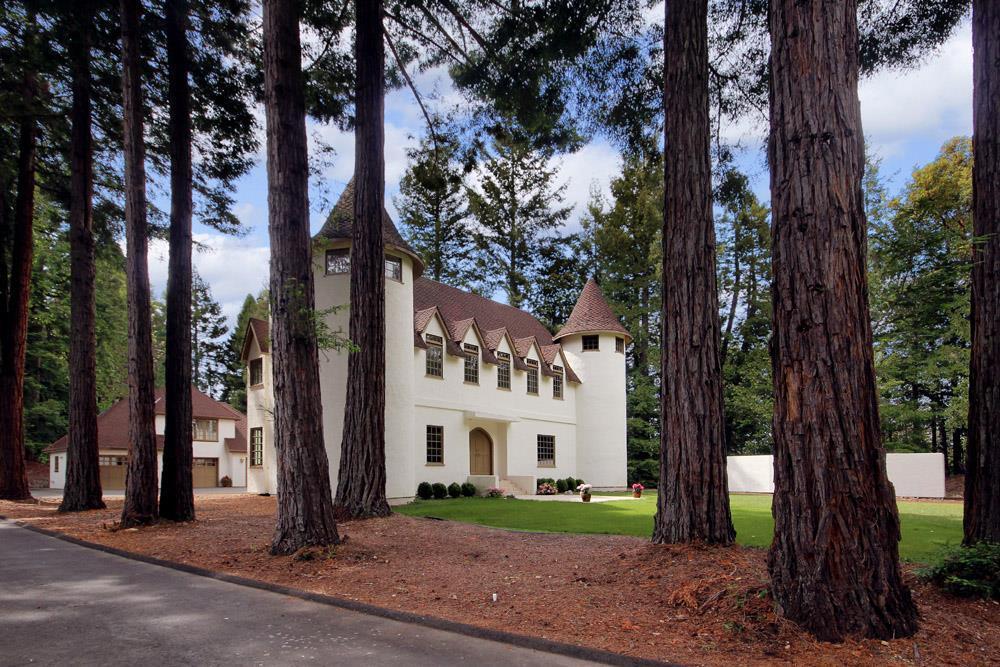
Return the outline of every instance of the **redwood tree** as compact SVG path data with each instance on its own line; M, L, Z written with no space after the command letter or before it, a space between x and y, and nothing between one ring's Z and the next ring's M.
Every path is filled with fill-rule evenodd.
M105 508L100 479L97 420L97 401L95 307L95 242L93 230L93 149L92 126L91 38L93 15L92 3L85 1L77 8L71 45L72 63L72 90L70 168L70 208L69 223L71 311L69 351L69 428L66 465L66 479L60 511L80 511Z
M188 78L188 49L187 36L188 4L186 0L165 0L165 25L167 48L171 199L166 327L165 400L165 422L162 485L160 496L160 516L177 521L190 521L195 519L192 473L192 404L191 393L192 375L191 330L192 308L192 139L191 106Z
M708 0L666 0L664 50L665 60L665 204L662 243L662 367L660 467L660 488L652 541L659 543L702 541L730 544L735 536L729 507L720 351L719 305L716 285L715 242L712 198L708 88Z
M147 211L145 183L145 148L143 130L143 100L141 84L140 19L141 4L139 0L121 0L121 15L123 118L125 216L127 264L126 269L128 312L129 453L127 466L125 498L121 518L122 528L153 522L157 516L157 457L154 406L155 401L152 344L151 300L147 258Z
M1000 542L1000 238L1000 142L1000 110L997 106L1000 95L1000 5L994 0L973 0L974 93L973 166L973 216L974 236L984 240L975 247L972 275L971 362L969 392L969 425L964 524L966 544L982 541Z
M24 443L23 388L33 250L33 223L36 156L38 128L34 107L37 95L36 76L29 61L24 73L22 83L23 106L20 115L18 135L17 184L12 232L10 236L10 268L0 265L4 274L0 286L0 375L0 499L22 500L31 498L26 472ZM34 34L29 28L26 39L30 42ZM28 43L26 51L30 52L34 45ZM3 230L3 238L7 237L7 230ZM0 246L0 257L4 249Z
M356 65L355 194L351 262L349 337L360 349L349 355L345 413L336 501L338 511L350 517L385 516L391 512L385 494L386 477L385 456L385 370L384 252L382 225L384 202L384 50L381 0L356 0Z
M306 546L337 544L339 540L334 514L327 457L323 437L317 339L314 316L314 291L309 223L307 142L299 22L300 3L295 0L264 0L263 9L264 97L266 120L269 231L271 252L270 289L275 435L277 462L278 518L271 544L271 554L288 554Z
M772 357L774 396L773 424L775 491L773 501L775 533L768 560L773 594L783 614L828 641L854 634L888 639L912 634L917 628L917 611L900 573L898 551L900 532L893 488L887 478L879 424L866 273L866 221L862 189L864 149L858 94L857 1L832 2L773 0L769 16L772 45L769 155L773 219L773 324Z

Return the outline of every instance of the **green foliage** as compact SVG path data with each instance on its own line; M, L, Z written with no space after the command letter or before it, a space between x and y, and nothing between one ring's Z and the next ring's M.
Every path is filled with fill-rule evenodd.
M466 497L472 497L476 495L476 489L475 485L469 482L466 482L461 484L461 494Z
M446 486L442 483L433 483L432 486L432 494L435 499L444 499L448 494L448 490Z
M422 482L418 484L417 491L417 496L424 500L430 500L433 494L433 490L431 484L427 482Z
M241 359L242 349L250 318L257 318L265 321L269 321L269 302L267 290L262 290L256 297L247 293L236 321L236 325L231 331L223 352L223 362L225 370L221 401L222 399L241 412L246 412L246 369Z
M556 482L556 489L558 493L565 493L568 489L565 479L558 479Z
M451 498L457 498L461 497L462 493L462 488L460 484L456 482L452 482L447 488L448 494Z
M536 478L536 488L544 484L550 484L555 486L555 478Z
M970 311L969 284L972 237L971 196L972 153L969 138L955 138L945 143L935 161L915 170L900 197L889 197L877 174L878 163L870 165L866 179L870 234L869 266L876 366L880 386L882 426L887 448L891 451L945 451L957 433L959 441L966 427L970 333L968 320Z
M937 562L919 573L922 577L938 585L950 593L960 596L1000 600L1000 544L986 543L979 543L974 545L957 547L950 550Z
M515 128L505 128L494 136L491 147L485 151L485 161L481 168L478 188L467 190L469 209L477 224L474 236L476 247L475 265L479 289L488 294L502 289L509 304L520 308L527 302L533 289L546 287L539 280L542 259L541 248L547 244L561 242L552 236L568 218L572 207L562 207L567 186L555 186L556 170L549 166L550 153L533 149L522 132Z
M565 481L566 481L567 489L570 490L575 490L578 484L577 480L572 477L567 477Z

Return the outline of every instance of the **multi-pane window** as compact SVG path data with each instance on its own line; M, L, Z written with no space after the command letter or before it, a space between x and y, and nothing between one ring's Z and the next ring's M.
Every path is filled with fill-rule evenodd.
M443 464L443 426L437 425L426 425L426 464Z
M347 248L340 248L336 249L330 249L326 251L326 275L337 274L344 274L350 272L350 250Z
M426 340L428 346L425 355L425 371L428 376L437 377L443 377L443 338L428 333Z
M385 271L385 277L397 281L402 282L402 260L397 257L386 255L384 259Z
M553 378L553 398L558 399L563 399L563 371L562 367L553 365L553 370L556 374Z
M254 427L250 429L250 465L253 467L258 467L263 465L263 452L264 436L262 427Z
M98 459L99 466L125 466L128 457L123 456L99 456L99 461Z
M586 335L582 337L582 349L585 351L596 351L600 349L599 342L600 337L597 335Z
M537 461L539 467L555 467L555 435L545 435L539 434L537 437Z
M624 353L625 349L625 339L621 337L616 337L616 353Z
M59 456L55 456L54 459L54 472L57 473L59 472Z
M257 358L250 361L249 366L249 377L251 386L255 386L263 384L263 358Z
M198 418L193 420L193 439L196 441L218 441L218 419L213 419Z
M526 363L529 367L527 371L527 393L530 394L537 395L539 390L538 361L531 359L525 359Z
M503 389L511 389L511 363L510 354L503 352L496 352L498 358L497 383L498 388Z
M464 344L465 353L464 376L465 382L479 384L479 350L478 346L470 344Z

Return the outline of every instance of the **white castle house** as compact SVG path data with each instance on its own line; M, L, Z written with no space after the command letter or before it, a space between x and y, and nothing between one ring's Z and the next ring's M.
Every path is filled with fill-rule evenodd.
M412 499L419 482L473 482L480 491L497 486L517 495L534 493L537 478L581 478L597 488L623 488L626 483L626 436L625 347L630 338L593 280L588 282L565 325L554 337L532 314L422 277L423 261L401 237L386 211L384 215L386 348L385 389L387 496L390 500ZM248 368L248 492L276 493L276 467L273 440L273 399L268 322L251 320L241 353ZM320 312L349 302L354 188L350 183L314 241L315 306ZM320 352L320 373L324 431L332 485L336 489L344 416L348 352ZM326 316L331 330L348 332L348 309Z

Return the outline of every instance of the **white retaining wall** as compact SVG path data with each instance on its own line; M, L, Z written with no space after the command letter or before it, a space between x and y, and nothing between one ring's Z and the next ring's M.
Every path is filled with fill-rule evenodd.
M945 498L945 473L944 456L940 453L889 453L887 457L887 473L894 486L897 497L916 497ZM773 457L769 455L754 455L750 456L727 456L729 491L734 492L757 493L772 493L774 488L773 479Z

